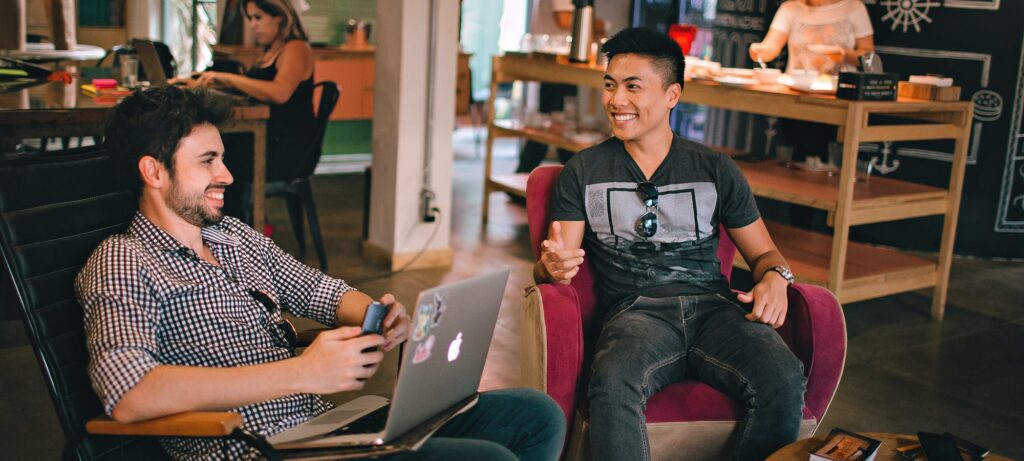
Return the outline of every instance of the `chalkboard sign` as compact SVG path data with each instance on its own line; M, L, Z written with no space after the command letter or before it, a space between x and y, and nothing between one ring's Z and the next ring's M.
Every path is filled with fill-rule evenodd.
M854 0L865 2L874 28L876 48L888 72L898 73L904 80L913 74L940 74L954 78L955 84L962 87L962 99L976 103L955 248L957 254L1019 258L1024 256L1024 46L1024 0ZM752 67L746 50L750 43L763 39L781 0L635 0L633 25L666 25L677 20L698 25L710 44L711 58L725 66ZM673 127L681 134L702 142L762 153L770 130L759 116L682 104L673 116ZM952 141L861 144L861 156L875 157L877 174L942 187L948 186L953 146ZM942 216L853 227L851 233L853 239L927 251L937 251L942 231ZM771 64L777 67L785 66L784 55Z
M963 89L961 99L975 102L974 117L955 249L958 253L1024 258L1024 130L1022 126L1024 81L1024 2L1009 0L865 0L874 27L876 47L888 72L900 73L904 80L912 74L940 74L951 77ZM877 150L890 148L894 155L884 167L891 168L890 177L943 186L948 183L953 143L949 142L907 142L873 146ZM936 249L941 234L942 218L924 218L905 222L887 223L852 228L854 238L931 251Z

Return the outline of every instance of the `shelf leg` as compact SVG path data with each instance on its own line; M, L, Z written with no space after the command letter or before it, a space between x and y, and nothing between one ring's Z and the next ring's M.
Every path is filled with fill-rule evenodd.
M865 117L861 104L852 102L849 107L844 128L840 127L843 143L843 159L840 174L837 205L834 217L834 231L830 262L828 287L841 302L844 298L843 283L849 235L850 224L849 217L851 211L856 170L856 164L860 133Z
M970 107L965 110L965 116L960 119L960 134L955 140L955 147L947 198L947 210L945 215L937 265L936 283L933 292L933 300L931 308L932 320L939 321L943 320L947 296L948 283L950 272L964 176L970 138L970 128L974 110Z
M495 119L494 104L497 93L499 89L499 82L500 62L498 57L495 57L492 64L493 70L490 88L490 93L486 109L487 117L487 133L482 201L481 220L481 231L486 233L486 228L488 221L490 196L492 191L491 182L494 135L492 128Z

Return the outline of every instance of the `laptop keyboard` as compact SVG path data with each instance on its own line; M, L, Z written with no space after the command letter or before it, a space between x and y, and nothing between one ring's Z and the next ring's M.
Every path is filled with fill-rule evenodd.
M383 431L386 423L390 407L390 403L352 422L329 433L324 437L330 437L342 435L360 434L367 433L375 433Z

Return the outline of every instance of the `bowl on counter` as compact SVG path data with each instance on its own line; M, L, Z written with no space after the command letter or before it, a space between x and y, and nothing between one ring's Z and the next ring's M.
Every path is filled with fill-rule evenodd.
M812 83L818 78L818 72L811 70L795 69L787 72L787 76L791 79L791 85L798 87L810 87Z

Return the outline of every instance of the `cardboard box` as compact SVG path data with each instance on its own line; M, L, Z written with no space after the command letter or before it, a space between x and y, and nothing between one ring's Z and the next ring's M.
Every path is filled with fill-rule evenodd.
M898 87L898 94L900 98L906 98L943 101L955 101L960 99L961 87L957 86L943 87L939 87L932 85L900 81Z

